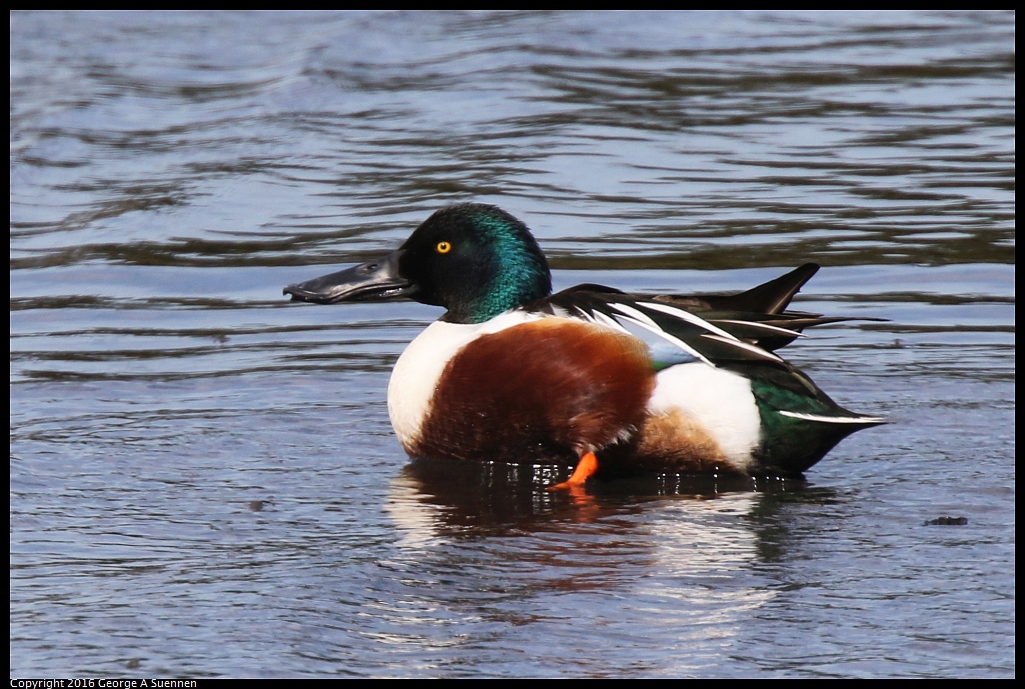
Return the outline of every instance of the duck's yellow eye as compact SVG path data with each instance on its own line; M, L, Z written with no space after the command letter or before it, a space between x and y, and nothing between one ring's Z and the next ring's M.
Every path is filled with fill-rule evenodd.
M452 247L450 243L446 241L442 241L437 244L436 247L437 252L441 254L446 254L451 251Z

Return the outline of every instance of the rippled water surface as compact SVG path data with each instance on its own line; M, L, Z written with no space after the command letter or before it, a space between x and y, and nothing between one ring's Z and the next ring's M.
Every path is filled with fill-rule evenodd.
M707 13L125 13L13 13L10 18L11 676L94 676L648 677L1009 676L1015 675L1015 16L1007 13ZM528 222L549 255L557 288L590 281L648 293L742 290L808 260L824 266L795 303L801 310L889 319L826 326L784 352L842 404L892 421L846 440L800 481L696 481L667 475L588 486L586 495L549 494L550 468L409 463L391 432L384 399L395 357L439 310L414 303L311 306L286 302L281 287L393 249L433 209L467 200L497 204Z

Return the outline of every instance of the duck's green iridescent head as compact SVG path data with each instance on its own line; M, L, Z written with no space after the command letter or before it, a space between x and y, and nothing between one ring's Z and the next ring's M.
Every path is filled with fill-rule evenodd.
M284 288L294 300L328 303L347 301L379 301L406 298L447 308L443 320L459 323L481 323L511 309L551 294L551 279L548 264L536 241L522 222L497 207L481 204L459 204L437 211L421 224L398 250L382 258L336 273Z
M413 299L448 308L444 320L463 323L483 322L505 311L551 294L551 280L548 264L536 241L522 222L497 207L480 204L461 204L439 210L426 220L401 247L400 269L402 274L419 287Z

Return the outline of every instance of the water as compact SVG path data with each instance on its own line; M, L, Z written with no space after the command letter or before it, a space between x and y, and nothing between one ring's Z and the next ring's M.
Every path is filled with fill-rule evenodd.
M1013 13L15 13L11 15L11 676L93 676L648 677L1013 676L1015 672L1015 313L1015 22ZM499 205L529 223L550 257L557 287L594 281L640 292L723 291L747 288L810 259L824 265L796 303L802 310L890 319L828 326L783 352L843 405L893 422L847 439L800 482L696 481L659 477L594 486L580 499L538 489L552 477L530 466L411 466L392 435L384 403L388 374L401 349L439 312L413 303L319 307L287 303L280 287L392 249L434 209L467 199ZM965 525L928 525L943 516L965 517Z

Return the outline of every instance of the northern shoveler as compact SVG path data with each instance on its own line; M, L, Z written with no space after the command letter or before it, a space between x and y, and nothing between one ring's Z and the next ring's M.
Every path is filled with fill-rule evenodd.
M846 319L785 311L792 297L819 267L811 263L739 295L644 297L596 285L580 285L552 295L550 270L544 255L525 224L495 206L462 203L439 210L422 223L398 250L380 259L285 288L293 300L322 303L411 299L448 310L413 341L396 362L388 388L390 420L405 451L414 457L575 463L576 471L561 487L577 485L601 469L798 476L852 432L885 422L880 418L854 414L837 405L805 374L773 353L810 326Z

